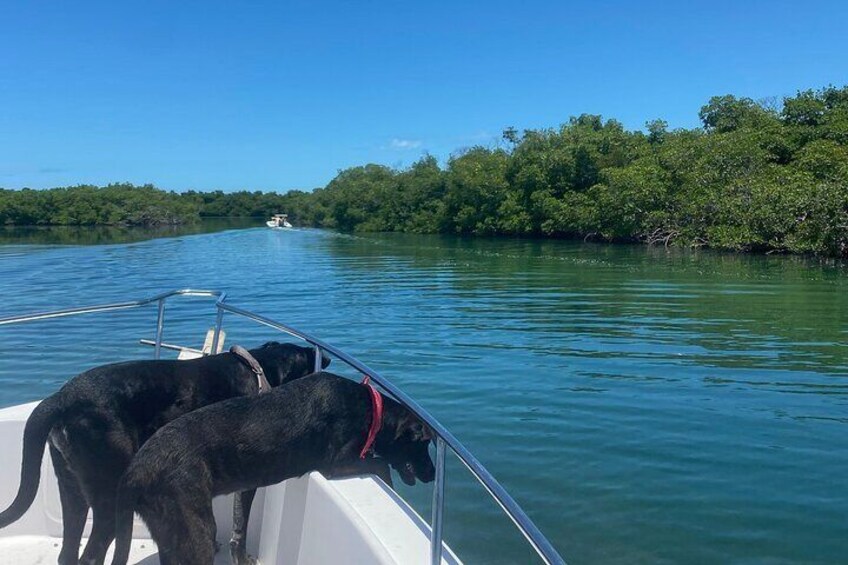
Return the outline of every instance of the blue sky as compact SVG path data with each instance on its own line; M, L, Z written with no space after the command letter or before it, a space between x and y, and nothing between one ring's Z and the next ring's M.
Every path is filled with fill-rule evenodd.
M848 3L842 2L500 2L241 2L0 2L0 188L47 187L81 183L149 182L170 190L309 189L326 184L341 168L371 162L403 167L427 152L443 160L462 147L496 144L503 127L536 128L555 126L587 111L618 119L630 128L641 128L648 119L665 118L672 127L695 127L698 110L710 96L729 93L756 98L791 95L799 89L848 84Z

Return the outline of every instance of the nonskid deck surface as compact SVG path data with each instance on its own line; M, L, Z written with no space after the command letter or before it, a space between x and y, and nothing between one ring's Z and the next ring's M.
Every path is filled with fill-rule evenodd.
M16 536L14 537L0 539L0 553L3 565L28 565L43 564L48 565L56 563L61 547L61 539L47 536ZM133 540L128 563L132 565L158 565L159 561L157 548L151 540L147 539ZM223 550L218 552L215 559L215 565L224 565L230 563L229 553ZM111 562L114 545L107 554L106 563Z
M350 562L388 565L429 564L429 530L422 518L388 487L375 477L355 477L330 481L316 472L259 490L254 505L254 517L248 532L248 552L259 557L264 565L339 563ZM28 513L33 520L24 519L17 527L26 531L18 533L0 530L0 556L0 565L56 564L61 547L61 523L42 508L45 496L40 496ZM158 565L158 549L141 524L137 524L128 563L135 565ZM225 541L230 534L226 516L231 510L231 500L223 497L215 500L216 514L219 527L218 538L222 545L214 560L215 565L230 564L230 555ZM462 565L449 547L444 546L443 565ZM333 532L333 544L327 544L327 531ZM37 525L42 517L48 518L44 523L48 531ZM105 563L111 563L113 551L110 547Z

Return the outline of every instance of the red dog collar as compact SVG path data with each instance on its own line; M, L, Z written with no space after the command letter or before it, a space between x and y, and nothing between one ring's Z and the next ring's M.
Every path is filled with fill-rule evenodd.
M383 417L383 400L380 394L370 383L370 376L366 375L360 383L367 387L371 398L372 408L372 418L365 444L362 449L360 455L360 459L364 459L366 455L372 448L377 435L381 428Z

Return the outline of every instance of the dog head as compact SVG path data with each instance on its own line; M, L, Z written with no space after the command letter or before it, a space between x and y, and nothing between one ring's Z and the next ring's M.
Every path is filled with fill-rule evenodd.
M390 399L384 399L387 409L384 415L383 427L375 442L375 453L385 459L398 473L405 484L412 486L417 480L426 483L433 481L435 476L435 468L429 452L429 445L435 436L430 428L410 412Z
M315 351L313 347L307 347L286 343L272 342L267 343L256 349L250 351L262 366L271 385L276 386L309 375L315 371ZM322 359L322 368L326 368L330 363L330 358L324 353Z

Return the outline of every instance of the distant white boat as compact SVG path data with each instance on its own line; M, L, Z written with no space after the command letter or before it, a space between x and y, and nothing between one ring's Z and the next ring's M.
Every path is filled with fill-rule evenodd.
M293 227L291 223L289 223L287 214L274 214L270 220L266 221L266 225L271 228L280 229Z

